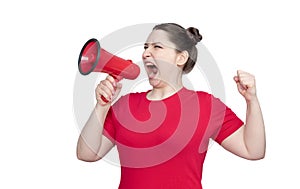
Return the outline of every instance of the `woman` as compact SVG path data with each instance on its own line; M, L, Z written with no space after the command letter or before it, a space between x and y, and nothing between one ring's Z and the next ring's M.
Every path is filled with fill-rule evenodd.
M78 159L85 161L98 161L116 144L120 156L121 170L121 178L119 189L145 189L170 188L197 189L201 188L202 169L207 149L209 138L213 139L227 150L243 158L254 160L263 158L265 154L265 132L262 114L256 93L255 79L253 75L239 70L234 78L239 92L245 99L247 106L246 119L245 124L224 104L220 100L205 92L188 90L183 86L182 75L190 72L193 68L197 59L197 52L196 45L202 38L197 29L192 27L185 29L178 24L168 23L155 26L144 45L144 50L142 58L152 89L145 92L128 94L122 97L111 106L123 86L111 76L100 82L96 89L97 103L94 110L82 131L78 141L77 154ZM105 103L100 96L104 97L110 101Z

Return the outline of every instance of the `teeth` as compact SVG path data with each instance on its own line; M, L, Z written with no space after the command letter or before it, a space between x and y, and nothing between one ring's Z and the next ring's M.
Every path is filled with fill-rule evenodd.
M154 64L150 62L146 62L145 65L147 67L150 69L155 69L156 68L157 70L157 66Z
M148 66L154 65L152 62L146 62L145 65L147 66L150 65Z

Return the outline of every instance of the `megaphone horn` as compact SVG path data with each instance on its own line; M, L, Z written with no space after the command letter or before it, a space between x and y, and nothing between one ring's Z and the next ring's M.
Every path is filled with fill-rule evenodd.
M115 77L119 77L133 80L139 76L140 70L139 66L135 64L130 60L125 60L119 57L112 54L100 47L100 44L98 40L93 38L86 42L81 50L78 61L78 66L79 72L83 75L87 75L92 72L103 72L111 75Z

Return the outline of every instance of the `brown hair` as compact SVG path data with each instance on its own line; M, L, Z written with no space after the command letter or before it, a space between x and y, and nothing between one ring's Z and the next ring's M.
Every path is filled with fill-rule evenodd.
M196 44L202 40L202 35L200 34L198 29L193 27L190 27L186 29L179 25L175 23L164 23L162 24L157 25L152 29L155 30L162 30L167 32L168 34L169 40L176 45L176 50L180 52L185 51L185 50L189 53L189 57L183 68L183 73L189 73L193 68L197 60L197 56L198 52L196 46Z

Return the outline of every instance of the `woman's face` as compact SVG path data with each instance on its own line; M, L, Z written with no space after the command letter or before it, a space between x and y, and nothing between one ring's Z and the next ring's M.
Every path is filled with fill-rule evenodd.
M145 68L148 75L150 84L154 87L162 86L163 84L174 85L177 83L172 83L177 81L180 74L177 74L183 70L177 66L178 58L179 54L176 50L175 44L169 41L168 36L166 31L160 30L153 30L148 37L144 45L144 51L142 57Z

